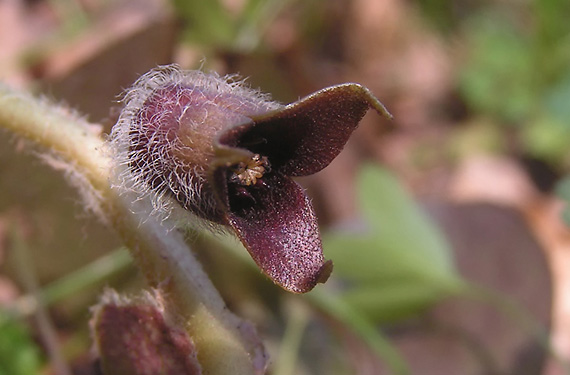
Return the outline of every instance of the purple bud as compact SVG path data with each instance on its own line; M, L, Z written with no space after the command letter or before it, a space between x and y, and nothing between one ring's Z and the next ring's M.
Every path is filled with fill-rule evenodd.
M186 375L200 375L202 371L196 357L197 352L186 332L167 323L164 317L164 312L154 304L138 302L139 303L120 302L116 296L115 301L107 301L97 307L92 323L92 329L95 340L98 357L104 375L126 374L137 375L157 374Z
M233 229L260 268L276 283L290 291L300 293L308 292L319 282L325 282L332 270L332 261L325 262L316 218L310 201L301 187L290 177L314 174L324 168L338 155L368 109L373 108L382 114L390 116L381 103L365 88L356 84L346 84L327 88L287 106L270 101L268 97L226 77L195 71L183 71L174 66L156 68L139 79L126 95L125 107L111 135L131 185L142 192L151 191L159 197L170 197L200 219Z

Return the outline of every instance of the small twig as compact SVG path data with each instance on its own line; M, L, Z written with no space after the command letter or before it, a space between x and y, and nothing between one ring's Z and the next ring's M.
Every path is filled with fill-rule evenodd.
M310 294L303 296L312 304L327 314L340 321L347 326L364 341L377 356L385 361L392 374L399 375L407 375L411 373L405 360L400 353L397 348L392 345L387 338L382 335L377 327L364 316L340 299L321 290L315 290Z
M58 375L71 375L72 373L66 362L52 321L41 298L39 291L38 284L33 267L33 263L30 256L28 247L24 240L21 228L15 226L10 233L10 237L13 249L12 253L15 261L14 263L20 279L26 291L38 302L34 314L34 318L37 324L40 336L46 348L55 372Z
M536 320L522 304L509 296L491 289L471 284L467 284L464 296L488 304L495 308L504 316L515 323L522 331L533 337L543 350L559 363L565 374L570 374L570 363L554 350L551 344L547 330Z

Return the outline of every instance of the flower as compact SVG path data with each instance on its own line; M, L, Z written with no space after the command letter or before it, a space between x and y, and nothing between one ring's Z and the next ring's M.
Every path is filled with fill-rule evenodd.
M312 289L317 283L326 281L332 270L332 262L324 260L317 220L309 198L292 177L311 175L323 169L338 155L368 109L372 108L387 117L391 117L382 104L363 86L352 83L329 87L287 106L270 101L267 96L245 86L231 77L222 77L197 71L184 71L172 65L154 69L139 79L125 96L125 107L111 136L119 151L119 157L132 181L145 186L161 197L171 197L188 211L207 222L229 228L237 235L261 270L277 284L292 292L303 293Z

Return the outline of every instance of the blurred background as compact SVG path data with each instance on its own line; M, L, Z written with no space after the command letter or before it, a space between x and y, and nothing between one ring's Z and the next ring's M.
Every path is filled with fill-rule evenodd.
M108 133L120 112L120 94L142 74L157 65L176 62L184 68L239 75L280 102L288 103L326 86L353 81L367 86L395 116L391 122L369 112L341 155L325 171L298 181L310 191L322 227L325 255L336 263L332 279L305 296L293 296L279 289L252 267L245 251L234 241L197 233L191 243L231 310L255 323L271 355L269 374L536 374L553 375L570 373L570 262L570 211L565 211L565 200L570 200L570 72L570 3L566 0L214 0L0 0L0 81L68 106ZM96 374L88 328L89 310L106 286L134 294L145 285L116 236L82 207L81 196L37 156L41 151L2 131L0 142L0 374Z

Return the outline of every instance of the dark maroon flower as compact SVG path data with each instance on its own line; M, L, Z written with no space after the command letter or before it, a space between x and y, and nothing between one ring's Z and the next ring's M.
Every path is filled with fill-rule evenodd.
M326 281L332 269L332 262L324 261L320 236L314 211L304 191L291 177L310 175L323 169L338 155L368 109L372 108L390 118L383 105L365 88L357 84L344 84L324 89L292 104L285 106L269 101L267 97L228 78L205 74L199 71L182 71L175 66L156 68L137 81L126 97L126 106L111 135L134 186L140 183L162 196L171 196L182 206L200 218L233 229L260 268L276 283L289 291L301 293L311 290L316 283Z

